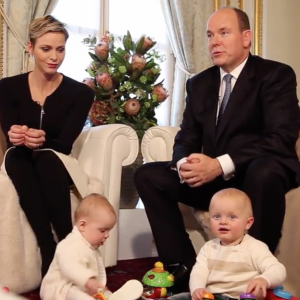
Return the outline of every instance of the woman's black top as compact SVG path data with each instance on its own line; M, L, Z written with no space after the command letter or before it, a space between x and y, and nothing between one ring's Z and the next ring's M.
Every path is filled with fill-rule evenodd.
M93 102L94 96L94 91L86 85L63 75L62 81L55 91L50 95L46 99L43 106L36 102L39 99L32 99L28 81L28 73L4 78L0 82L0 123L7 140L7 146L12 147L7 134L12 125L26 125L30 128L45 130L46 136L46 140L41 148L49 148L67 155L71 153L73 143L82 131L88 115L89 110Z

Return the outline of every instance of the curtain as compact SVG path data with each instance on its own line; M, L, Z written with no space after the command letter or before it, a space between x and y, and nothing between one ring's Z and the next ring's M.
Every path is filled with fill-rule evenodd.
M5 8L10 21L21 38L24 44L26 45L28 40L28 29L30 22L34 19L42 16L51 13L58 1L58 0L10 0L5 3ZM5 76L11 76L15 75L20 74L22 70L23 48L12 33L8 27L7 32L7 44L5 54L6 65Z
M28 39L28 31L29 23L35 18L51 13L55 6L58 0L10 0L4 2L6 12L12 24L26 46ZM3 60L5 61L3 73L3 77L16 75L21 73L23 65L23 48L12 33L11 30L7 28L7 32L3 35L7 38L4 50ZM0 164L2 163L4 154L6 149L5 150L6 141L0 127Z
M170 42L176 59L173 88L170 120L171 126L179 126L182 120L182 116L185 104L185 88L186 80L195 74L211 66L211 60L208 54L207 48L206 27L206 23L213 10L213 1L203 0L161 0L162 7L165 19Z

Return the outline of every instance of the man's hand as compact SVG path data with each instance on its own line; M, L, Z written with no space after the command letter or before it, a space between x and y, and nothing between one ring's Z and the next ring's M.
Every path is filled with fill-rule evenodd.
M203 288L199 288L195 290L192 295L192 300L202 300L204 293L208 292Z
M203 154L192 154L187 158L187 162L181 164L179 172L182 179L191 187L198 187L213 180L217 177L222 174L222 169L218 160L209 157Z
M92 296L98 292L99 288L105 289L103 288L106 288L102 285L100 283L97 279L93 277L94 278L91 278L86 282L85 287L87 293Z
M25 134L25 143L24 143L28 148L35 149L41 146L45 141L45 132L42 130L35 129L29 128Z
M24 126L18 125L12 125L9 131L8 132L9 139L11 143L15 146L20 146L24 145L25 141L25 133L27 132L28 128L27 126L23 125Z
M247 286L247 288L246 292L248 293L252 293L255 297L257 299L262 299L266 297L267 287L268 289L269 285L267 281L263 278L255 278L251 280L250 280Z

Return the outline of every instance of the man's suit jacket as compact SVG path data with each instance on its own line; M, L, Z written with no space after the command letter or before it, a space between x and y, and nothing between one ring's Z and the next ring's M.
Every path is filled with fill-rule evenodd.
M245 66L240 74L232 91L227 106L219 124L216 126L217 109L219 100L220 76L220 69L216 66L212 67L189 79L186 84L187 92L186 105L180 130L175 139L174 150L171 165L175 166L177 161L193 153L202 153L214 158L225 154L229 154L236 168L236 175L245 170L251 161L257 158L270 157L279 162L295 173L299 185L300 183L300 167L295 150L295 146L300 126L300 115L296 90L296 77L292 68L287 65L255 56L250 54Z

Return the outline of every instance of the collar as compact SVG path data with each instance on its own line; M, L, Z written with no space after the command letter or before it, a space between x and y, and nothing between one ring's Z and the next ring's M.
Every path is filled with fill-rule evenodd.
M95 250L99 250L97 249L96 249L83 237L81 233L77 227L78 226L74 226L72 231L72 235L73 235L79 238L91 249L95 251Z
M242 63L229 73L230 74L237 80L248 59L248 56ZM225 75L229 74L227 73L222 69L220 68L221 83Z
M247 237L248 239L247 234L244 234L241 240L237 243L233 245L227 246L229 245L226 246L222 245L222 243L220 239L218 239L221 246L226 247L234 247L238 246L244 242L245 239L246 241Z

